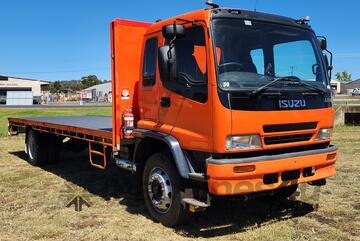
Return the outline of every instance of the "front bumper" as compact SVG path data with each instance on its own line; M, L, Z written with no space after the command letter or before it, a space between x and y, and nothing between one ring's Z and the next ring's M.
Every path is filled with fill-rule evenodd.
M281 187L289 186L301 183L319 180L335 175L335 163L338 157L338 151L336 146L330 146L328 148L283 154L275 155L268 155L256 157L233 159L208 159L207 166L208 187L210 192L215 195L234 195L250 193L275 189ZM255 165L255 170L251 172L241 173L235 173L233 168L241 166L247 166L250 165ZM283 178L290 170L301 173L296 179L288 180L283 180ZM264 184L264 176L277 175L278 180L269 184ZM304 173L304 168L311 168L315 166L315 174L307 177Z

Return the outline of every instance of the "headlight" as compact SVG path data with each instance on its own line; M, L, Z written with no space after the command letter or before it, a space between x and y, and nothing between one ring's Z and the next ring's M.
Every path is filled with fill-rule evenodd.
M329 140L331 138L332 132L333 129L331 128L321 128L318 133L317 138L316 136L316 140L320 141L325 140Z
M262 147L260 135L241 135L239 136L231 136L227 137L226 144L226 149L231 150L238 150L255 149L260 148Z

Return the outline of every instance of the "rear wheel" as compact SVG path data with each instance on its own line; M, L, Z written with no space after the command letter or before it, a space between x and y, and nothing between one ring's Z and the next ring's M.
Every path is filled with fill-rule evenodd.
M26 140L26 147L25 145L27 155L28 157L28 162L32 165L36 166L40 166L46 163L46 154L44 151L43 145L41 139L40 133L37 132L33 130L29 130L27 133Z
M182 203L181 192L182 190L181 179L177 172L172 160L167 153L156 153L149 158L145 165L143 176L143 192L146 206L151 216L156 220L162 223L163 225L171 227L182 223L186 221L190 215L190 213L186 207L186 205Z
M27 132L26 141L25 151L28 157L28 162L32 165L36 166L40 166L44 165L48 163L53 163L57 161L59 157L59 155L61 148L61 140L55 136L50 135L37 132L38 131L30 130Z

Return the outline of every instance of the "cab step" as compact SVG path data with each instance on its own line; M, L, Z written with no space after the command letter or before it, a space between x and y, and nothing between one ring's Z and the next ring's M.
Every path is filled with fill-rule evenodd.
M189 178L196 181L205 182L207 181L204 173L189 173L188 176L189 174Z
M205 211L205 209L211 206L210 197L208 193L207 192L206 199L208 201L201 201L197 199L194 198L193 191L192 189L185 189L185 191L186 192L182 193L182 203L187 204L188 204L189 208L188 206L190 212L194 212Z
M200 201L193 198L183 198L182 201L187 204L197 207L202 208L206 208L211 207L209 206L211 205L204 202Z

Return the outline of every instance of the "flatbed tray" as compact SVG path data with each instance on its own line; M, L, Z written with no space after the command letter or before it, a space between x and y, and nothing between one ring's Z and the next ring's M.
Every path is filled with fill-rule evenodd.
M60 135L101 143L107 145L112 145L112 117L106 116L49 116L47 117L35 117L13 118L9 118L9 128L15 129L16 128L18 132L24 132L27 127L29 127L35 130L42 131L54 134Z

